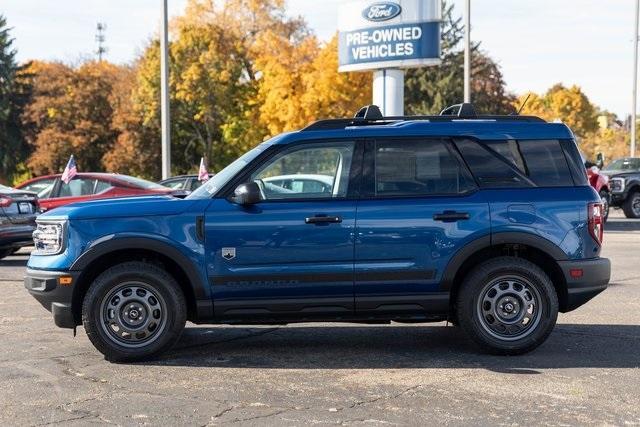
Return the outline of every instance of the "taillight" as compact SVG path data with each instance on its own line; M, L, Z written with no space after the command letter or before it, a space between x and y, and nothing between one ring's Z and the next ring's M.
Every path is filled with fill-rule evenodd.
M602 203L589 203L588 206L588 226L589 232L593 239L601 246L603 240L604 226L604 209Z
M8 197L1 197L0 195L0 207L8 207L13 203L13 199L12 199Z

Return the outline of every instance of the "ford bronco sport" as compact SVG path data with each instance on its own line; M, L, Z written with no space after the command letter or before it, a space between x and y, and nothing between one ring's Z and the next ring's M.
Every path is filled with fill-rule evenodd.
M352 119L323 120L298 131L277 136L244 154L184 200L163 196L86 202L60 208L39 217L34 237L36 248L29 261L24 285L52 314L57 327L72 328L82 324L93 345L111 361L128 361L149 358L169 349L178 339L186 323L259 324L325 321L375 323L448 321L461 327L484 351L501 354L520 354L538 347L552 331L559 313L574 310L605 289L610 277L609 260L599 257L603 236L603 208L600 197L590 185L571 131L565 125L522 116L481 116L467 103L446 109L441 116L383 117L376 106L365 107ZM296 174L316 177L323 185L279 185Z

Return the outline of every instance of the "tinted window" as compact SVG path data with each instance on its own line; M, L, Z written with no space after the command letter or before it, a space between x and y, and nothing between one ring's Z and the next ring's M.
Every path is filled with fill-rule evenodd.
M505 156L500 157L498 153L498 148L494 151L475 141L467 140L457 140L456 145L462 154L471 171L478 181L481 187L490 188L501 188L526 187L530 185L525 177L518 173L515 161ZM501 152L508 154L508 149L500 149Z
M257 182L261 189L266 200L317 198L333 198L346 196L354 146L353 142L343 143L320 144L315 143L302 147L298 147L275 156L256 172L252 175L251 180Z
M541 186L572 186L573 182L569 168L558 140L520 140L518 144L526 165L528 175L535 184Z
M562 149L558 140L508 140L506 141L496 141L486 142L487 146L505 158L523 174L530 178L536 185L545 187L548 186L568 186L573 185L573 180Z
M474 185L471 178L455 157L448 149L444 142L435 140L426 141L422 140L413 140L409 141L380 141L375 144L375 195L380 196L417 196L443 194L459 194L473 189Z

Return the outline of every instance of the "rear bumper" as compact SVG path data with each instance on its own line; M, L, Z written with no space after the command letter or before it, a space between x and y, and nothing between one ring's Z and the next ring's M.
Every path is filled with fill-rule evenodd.
M73 289L76 284L78 276L78 272L61 271L51 271L27 269L26 274L24 279L25 287L33 297L52 313L56 326L63 328L74 328L77 324L72 309L72 305ZM72 277L71 285L61 285L58 280L62 277Z
M606 289L610 279L611 269L609 258L597 258L596 259L573 261L559 261L558 263L564 275L567 286L567 294L566 303L561 309L562 312L569 312L581 306ZM577 277L580 270L582 275Z
M35 223L33 224L3 224L0 228L0 249L5 248L30 246L33 245L32 235L35 228Z

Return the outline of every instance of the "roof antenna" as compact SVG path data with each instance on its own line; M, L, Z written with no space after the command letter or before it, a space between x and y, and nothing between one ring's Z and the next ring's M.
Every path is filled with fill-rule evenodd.
M523 110L527 103L531 95L531 93L530 91L527 95L527 96L522 104L518 110L516 114L516 115L520 115L521 111Z

